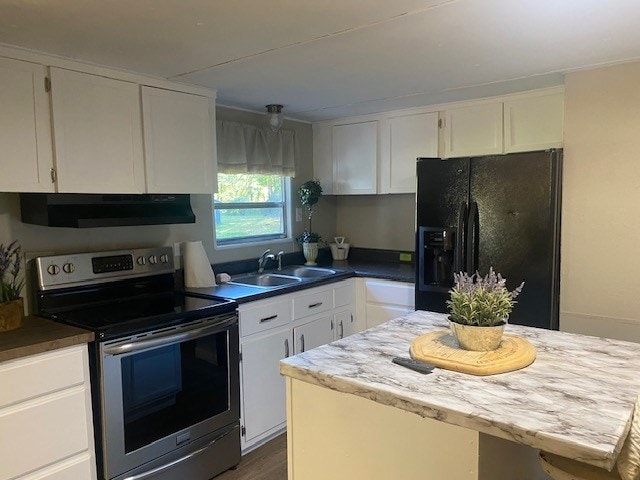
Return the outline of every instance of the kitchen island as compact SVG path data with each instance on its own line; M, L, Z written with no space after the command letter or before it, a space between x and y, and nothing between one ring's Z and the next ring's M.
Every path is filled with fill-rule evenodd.
M417 312L366 331L282 361L280 370L287 378L289 480L331 478L403 479L407 478L499 480L547 478L537 464L538 449L607 469L613 468L630 426L635 402L640 390L640 345L626 342L509 325L505 331L523 336L536 347L538 356L531 366L511 373L480 377L439 369L426 376L391 363L393 356L407 356L411 341L422 334L448 328L447 316L430 312Z

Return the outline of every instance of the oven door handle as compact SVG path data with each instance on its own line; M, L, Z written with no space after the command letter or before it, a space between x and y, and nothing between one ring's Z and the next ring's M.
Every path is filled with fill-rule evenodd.
M153 477L157 474L167 470L189 459L202 453L230 433L235 431L239 428L237 426L232 429L220 435L204 446L197 450L175 460L143 473L124 478L123 480L142 480Z
M233 324L235 318L235 314L226 316L216 323L202 327L203 326L196 326L182 330L177 333L173 332L169 332L155 336L146 340L134 340L105 348L104 353L112 356L125 354L176 343L205 336L225 330L229 325Z

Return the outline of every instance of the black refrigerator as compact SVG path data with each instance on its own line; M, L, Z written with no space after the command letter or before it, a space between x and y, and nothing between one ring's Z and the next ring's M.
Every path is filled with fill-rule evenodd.
M477 271L484 276L491 266L507 279L507 287L510 291L525 280L525 286L509 319L510 323L558 330L560 238L560 218L562 150L547 150L513 154L451 159L419 158L417 162L416 257L416 309L445 312L448 293L453 284L453 273L463 271L470 273Z

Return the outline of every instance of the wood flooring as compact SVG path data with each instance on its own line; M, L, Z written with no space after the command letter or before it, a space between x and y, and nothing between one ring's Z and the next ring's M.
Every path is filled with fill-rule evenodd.
M287 480L287 456L286 433L273 439L257 449L242 457L241 461L236 470L230 470L218 476L213 480Z

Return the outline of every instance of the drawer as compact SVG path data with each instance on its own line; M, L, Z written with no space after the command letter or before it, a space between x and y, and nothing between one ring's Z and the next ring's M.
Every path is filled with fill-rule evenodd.
M0 389L0 408L52 392L60 390L84 383L85 377L86 345L81 345L5 362L0 365Z
M413 308L415 303L415 289L414 284L399 282L376 280L368 280L365 282L366 296L367 303L373 303L404 306Z
M290 296L285 299L261 301L250 304L246 309L242 305L239 310L239 314L240 336L245 336L288 324L291 320L291 311Z
M32 471L87 450L89 446L88 431L87 393L84 387L73 388L0 410L0 478L13 478L23 473Z
M93 466L93 459L89 451L82 454L71 458L20 478L19 480L88 480L96 478Z
M296 297L293 300L293 316L294 320L333 309L333 289L324 289L326 290L317 291Z
M353 304L355 300L354 293L354 285L352 280L346 282L342 282L334 287L334 306L336 308L348 305Z

